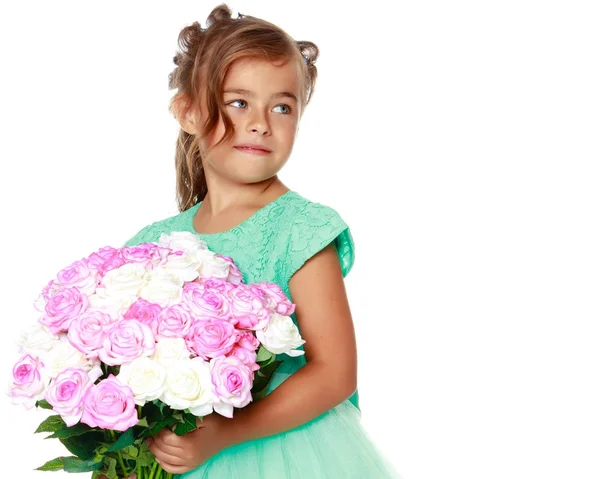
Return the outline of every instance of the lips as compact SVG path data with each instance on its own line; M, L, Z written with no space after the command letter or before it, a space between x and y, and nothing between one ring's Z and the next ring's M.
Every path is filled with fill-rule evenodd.
M261 145L255 144L239 144L241 145L236 145L235 148L238 149L245 151L252 151L269 153L272 151L271 150Z

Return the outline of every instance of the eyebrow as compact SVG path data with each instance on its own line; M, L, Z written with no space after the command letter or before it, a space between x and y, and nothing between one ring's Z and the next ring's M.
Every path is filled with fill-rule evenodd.
M246 95L252 97L256 96L254 92L244 89L235 88L231 89L224 90L224 93L233 93ZM290 98L297 102L298 102L297 96L290 92L284 91L282 92L278 92L273 95L274 98Z

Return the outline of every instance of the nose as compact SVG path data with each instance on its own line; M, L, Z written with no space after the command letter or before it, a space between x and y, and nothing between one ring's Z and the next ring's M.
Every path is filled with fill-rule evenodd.
M248 123L248 131L252 133L257 133L260 135L270 134L270 127L267 118L264 113L258 112L251 116Z

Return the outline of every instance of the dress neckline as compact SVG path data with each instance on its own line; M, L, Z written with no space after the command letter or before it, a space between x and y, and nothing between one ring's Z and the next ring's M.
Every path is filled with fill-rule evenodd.
M253 220L258 216L268 211L286 197L291 195L296 194L293 190L289 190L257 210L247 218L238 224L229 229L220 232L210 233L201 233L197 231L194 226L194 217L202 202L200 201L189 209L190 215L188 216L187 225L190 231L200 237L214 237L226 234L238 229Z

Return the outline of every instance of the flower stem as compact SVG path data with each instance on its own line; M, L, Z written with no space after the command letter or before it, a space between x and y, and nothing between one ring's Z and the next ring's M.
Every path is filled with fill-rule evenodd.
M117 458L119 463L121 467L125 478L129 477L129 473L125 465L120 451L118 452L117 453ZM116 442L116 436L114 431L113 430L109 430L111 438Z
M170 477L172 477L172 474L164 471L160 465L159 465L157 473L156 479L167 479ZM163 471L166 476L163 476Z
M158 462L155 461L152 466L152 468L150 472L149 478L147 479L155 479L155 476L156 470L158 466Z

